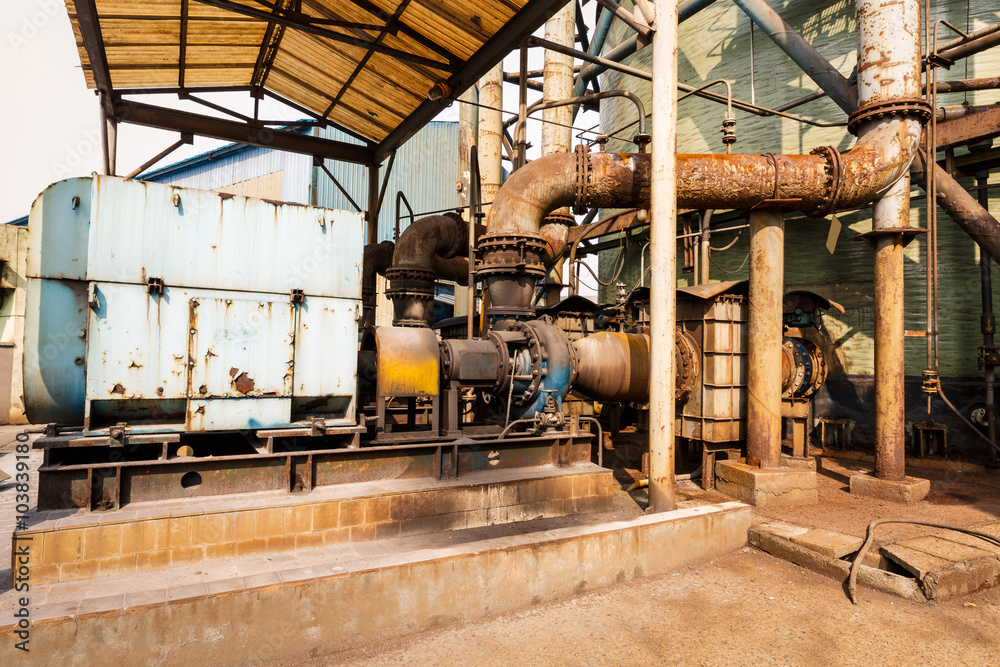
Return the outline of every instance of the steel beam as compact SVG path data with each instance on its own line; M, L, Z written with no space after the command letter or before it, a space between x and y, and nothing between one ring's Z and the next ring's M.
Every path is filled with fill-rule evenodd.
M74 0L73 4L76 12L78 24L87 54L96 88L101 95L101 100L105 113L109 116L113 116L112 93L113 88L100 25L95 0Z
M381 160L414 134L443 109L454 101L460 93L476 82L496 64L517 44L535 30L564 4L566 0L531 0L495 34L455 73L444 82L444 86L451 92L439 100L426 100L383 140L376 149L376 159Z
M733 0L771 39L784 52L842 109L850 115L858 106L858 96L857 89L849 84L843 75L789 25L763 0Z
M370 164L373 160L373 151L365 147L277 129L250 126L242 123L134 102L120 100L115 103L113 118L120 122L200 135L228 141L360 164Z

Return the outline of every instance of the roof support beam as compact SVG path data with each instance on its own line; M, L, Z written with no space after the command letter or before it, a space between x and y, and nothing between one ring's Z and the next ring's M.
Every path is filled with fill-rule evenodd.
M276 16L265 11L242 5L231 0L195 0L201 3L267 22L271 22L333 41L369 49L396 59L434 69L451 72L455 69L452 64L441 62L389 47L369 39L363 39L336 32L323 27L284 15Z
M462 59L443 46L435 42L397 18L391 29L394 35L397 30L420 44L446 58L450 64L457 68L461 65ZM368 0L348 0L354 5L385 21L389 20L393 16Z
M380 143L376 150L376 158L382 159L414 134L469 87L473 85L510 51L512 46L521 42L565 4L566 0L531 0L479 49L458 72L454 73L445 83L449 94L438 100L426 100L416 109Z
M96 7L95 0L73 0L79 26L95 83L96 88L101 94L102 103L108 116L113 115L112 100L112 92L113 88Z
M118 100L114 108L114 117L121 122L193 134L250 145L360 164L370 164L375 162L373 151L365 147L282 130L249 126L243 123L139 103Z

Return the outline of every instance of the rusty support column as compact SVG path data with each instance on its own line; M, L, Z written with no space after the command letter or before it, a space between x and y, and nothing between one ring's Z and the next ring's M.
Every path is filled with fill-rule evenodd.
M103 102L103 95L102 95L100 107L100 118L102 142L102 171L104 175L116 175L117 134L118 123L117 119L108 117Z
M764 210L750 213L749 301L747 394L747 464L763 468L774 468L780 466L782 369L782 315L784 252L784 230L783 215L780 211Z
M905 422L904 385L905 381L904 280L904 259L903 250L907 237L902 234L883 231L889 229L901 229L909 226L910 179L907 173L874 206L872 243L875 251L874 279L875 371L875 405L876 477L892 481L902 481L905 476Z
M544 59L543 100L547 102L565 100L572 96L574 75L573 66L573 57L546 49ZM571 105L542 110L542 155L570 152L572 148L572 133L573 111ZM571 48L575 47L575 30L576 0L571 0L546 23L545 39ZM544 301L546 305L553 305L559 302L562 288L564 259L560 256L556 258L548 268L544 283ZM569 225L556 222L550 225L550 234L565 241ZM556 210L551 215L569 221L573 219L570 209L565 207Z
M677 102L677 33L678 15L676 2L660 2L656 4L655 30L652 42L652 145L651 168L651 243L650 247L651 313L650 344L651 349L649 446L650 450L649 511L656 513L675 509L674 483L675 341L676 307L676 213L677 209L676 156Z
M905 477L904 328L904 265L903 248L912 236L910 230L909 174L905 173L874 203L872 231L868 237L874 249L875 402L876 478L901 482ZM921 0L901 0L890 4L881 0L857 0L858 40L858 85L859 107L863 109L873 105L912 100L919 96L921 87L920 64ZM859 138L880 131L886 121L874 119L859 127ZM909 118L903 122L899 134L916 135L921 130L918 122ZM899 139L888 137L888 149Z
M479 162L481 182L481 198L485 205L483 211L488 212L489 208L488 204L494 201L500 188L501 178L503 123L501 110L503 106L503 67L501 62L479 80L479 102L481 106L479 112L477 150Z

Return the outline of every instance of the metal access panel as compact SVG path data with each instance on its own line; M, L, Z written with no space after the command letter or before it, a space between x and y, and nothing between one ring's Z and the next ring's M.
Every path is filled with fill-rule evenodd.
M85 434L102 434L124 422L131 433L301 427L319 417L331 425L354 425L356 408L356 354L364 223L360 214L100 176L58 182L42 193L31 209L28 244L28 308L25 325L25 397L32 422L82 426Z

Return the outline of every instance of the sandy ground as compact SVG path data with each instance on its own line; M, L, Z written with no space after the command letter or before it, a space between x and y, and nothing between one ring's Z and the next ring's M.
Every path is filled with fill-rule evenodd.
M839 583L749 548L737 553L670 574L639 580L565 600L454 627L434 630L377 647L317 658L307 665L371 665L687 665L976 665L1000 665L1000 588L944 603L919 604L863 589L859 606L851 605Z

